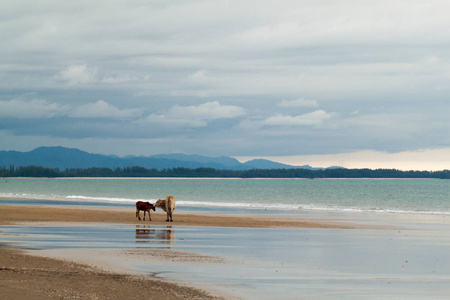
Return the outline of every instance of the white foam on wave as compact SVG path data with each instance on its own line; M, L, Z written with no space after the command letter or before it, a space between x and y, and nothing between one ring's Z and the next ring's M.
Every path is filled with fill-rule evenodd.
M240 203L218 202L187 201L186 201L178 201L179 206L196 207L221 208L252 209L282 210L284 211L288 210L293 211L298 210L321 211L335 212L362 213L368 212L375 213L409 214L445 215L450 215L450 212L446 211L436 211L414 210L388 209L386 208L374 208L352 207L319 205L311 204L306 205L296 204L277 204L249 203Z
M65 197L52 194L48 195L49 194L37 194L17 193L0 193L0 198L11 199L21 199L50 200L61 200Z
M392 208L377 208L355 207L333 206L306 205L300 207L305 210L320 211L338 212L359 213L377 213L384 214L382 213L389 214L406 214L429 215L450 215L450 211L442 211L420 210L421 209L413 210L408 210Z
M429 210L421 209L409 210L405 209L374 207L370 208L366 207L350 206L323 205L315 204L299 204L277 203L240 202L224 202L200 201L178 200L176 206L196 209L201 208L234 209L251 210L268 210L291 211L301 211L299 210L312 211L341 212L352 213L408 214L427 215L450 215L450 211ZM60 200L84 202L94 202L125 203L134 203L137 201L145 201L154 202L158 199L137 199L110 197L103 197L76 195L63 196L51 194L49 195L18 193L0 193L0 197L6 199L24 199L47 200Z
M75 195L71 195L64 198L67 200L85 201L104 202L112 202L129 203L133 203L137 201L155 201L158 199L136 199L124 198L104 197L83 196Z
M286 204L273 204L251 203L242 203L220 202L214 202L192 201L177 201L177 205L183 206L194 207L206 207L215 208L213 207L222 208L235 208L258 209L273 209L288 210L292 210L302 208L298 205Z

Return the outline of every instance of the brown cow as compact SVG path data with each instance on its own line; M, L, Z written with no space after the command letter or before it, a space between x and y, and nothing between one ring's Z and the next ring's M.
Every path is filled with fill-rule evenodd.
M137 202L136 203L136 217L140 220L141 220L140 215L140 211L144 211L144 216L143 220L145 221L145 215L148 211L149 221L151 221L150 209L151 210L155 211L155 206L154 206L148 202L139 201Z
M167 196L165 200L158 199L155 204L155 207L159 207L160 208L167 213L167 217L166 222L169 222L169 219L172 223L173 222L172 215L173 212L176 207L176 204L173 196Z

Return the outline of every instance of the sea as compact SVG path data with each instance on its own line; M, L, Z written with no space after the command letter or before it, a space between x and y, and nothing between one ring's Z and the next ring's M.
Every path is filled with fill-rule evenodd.
M132 207L137 200L153 202L171 195L175 197L177 204L177 210L237 213L273 212L291 214L310 212L328 212L401 214L450 215L450 181L438 179L222 179L188 178L1 178L0 183L0 204L19 204L13 199L21 199L20 203L27 204L86 205L120 207Z

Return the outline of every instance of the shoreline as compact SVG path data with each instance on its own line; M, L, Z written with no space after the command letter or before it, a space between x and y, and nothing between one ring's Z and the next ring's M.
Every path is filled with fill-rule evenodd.
M407 180L446 179L448 178L426 177L316 177L312 178L306 177L185 177L174 177L176 176L168 177L130 177L122 176L113 177L109 176L91 177L76 176L70 177L71 176L51 177L37 177L22 176L18 177L1 177L4 179L72 179L146 179L144 180L152 179L172 179L176 180L181 179L191 179L195 180L198 179L221 180L253 180L251 179L260 180L284 180L288 179L299 180L319 180L323 179L340 180L346 180L350 179L361 180L387 180L385 179L394 180ZM437 171L419 170L409 170L407 171L428 172L443 172L448 170L446 169Z
M39 251L27 250L3 245L0 240L0 276L2 299L80 299L141 299L149 297L153 299L226 299L215 291L211 292L207 290L178 282L171 282L157 278L156 274L132 274L123 270L106 268L99 262L88 263L72 258L63 258L56 256L43 256ZM38 206L34 207L18 205L0 205L0 225L9 225L25 223L49 223L56 222L73 223L146 224L157 225L161 224L168 225L165 221L165 213L152 214L153 219L159 219L153 222L139 221L135 218L135 212L124 212L104 209L80 208L59 208ZM179 224L173 221L173 225Z
M121 270L105 268L100 261L96 262L84 262L76 259L53 256L44 256L38 251L9 248L0 243L0 280L2 284L2 295L8 299L86 298L91 299L121 299L133 297L137 299L150 296L159 299L231 299L235 297L226 296L214 289L210 289L206 286L186 285L177 281L171 282L158 278L151 272L145 275L131 274ZM354 223L348 223L348 220L310 219L301 217L204 214L174 213L174 222L165 222L166 214L162 211L152 212L152 221L138 221L135 216L135 210L125 211L121 209L90 207L73 207L6 205L0 205L0 225L8 225L32 223L49 223L56 222L85 224L90 223L142 225L154 225L222 227L271 228L303 228L340 229L381 229L381 226L372 226ZM172 256L180 255L174 252Z
M388 227L382 226L373 226L346 222L341 220L323 219L310 219L302 217L270 216L259 216L195 213L180 213L174 212L174 222L165 222L166 214L161 209L151 213L152 221L148 221L148 215L145 221L139 221L135 215L135 210L124 211L119 209L107 208L100 209L97 207L53 207L44 206L0 205L0 225L10 225L19 222L71 222L94 223L126 224L137 225L166 225L220 227L274 228L317 228L340 229L385 229ZM140 212L141 220L144 212Z

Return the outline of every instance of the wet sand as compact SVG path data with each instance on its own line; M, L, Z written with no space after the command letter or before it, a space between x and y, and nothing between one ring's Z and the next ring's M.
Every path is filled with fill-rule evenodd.
M145 277L105 270L88 265L75 263L70 260L63 260L31 255L29 251L14 249L3 248L0 242L0 299L221 299L199 289ZM74 222L133 223L133 213L113 211L82 209L29 207L17 206L2 206L0 208L0 225L14 224L18 222L48 222L53 221ZM154 219L162 219L162 216L158 216Z
M0 248L0 299L221 299L198 289L158 280L153 280L137 276L108 272L89 266L62 260L28 255L22 250Z
M75 263L68 260L61 260L45 257L33 256L23 250L0 248L0 299L116 299L142 299L143 297L153 299L218 299L205 291L159 280L133 276L129 274L109 272L93 267L95 264L84 265ZM64 222L154 225L168 225L165 221L166 214L162 212L152 212L152 221L137 221L134 211L126 211L115 209L72 208L2 205L0 209L0 225L9 225L24 222ZM314 228L357 228L357 226L345 224L330 220L304 220L293 218L215 215L177 214L175 211L174 217L175 221L169 225L190 226L273 228L281 227ZM177 258L175 251L171 257L172 260L185 259L184 254Z
M167 225L165 213L159 210L155 212L151 212L152 221L149 221L147 216L145 221L138 221L133 210L129 211L105 208L101 209L95 208L71 208L24 206L0 205L0 224L6 225L21 222L95 222L115 224L158 225ZM229 215L219 214L215 215L209 214L196 214L178 213L174 211L174 221L169 225L192 226L225 227L270 228L325 228L348 229L358 229L367 228L367 225L346 223L341 221L335 220L305 219L294 217L265 217L242 215ZM141 212L141 220L144 214Z
M27 252L34 255L63 260L101 269L102 273L113 274L119 281L145 278L198 288L216 296L222 295L227 299L292 299L447 299L450 292L449 224L444 216L439 216L420 218L416 216L377 216L372 216L379 222L398 222L411 228L403 230L386 230L310 228L260 228L157 225L114 224L79 222L21 222L15 225L0 226L0 239L5 246L34 250ZM71 287L86 284L85 274L77 271L68 281L59 281L61 277L67 277L66 273L56 270L42 273L36 268L30 271L41 280L41 285L33 287L39 289L49 284L44 279L49 277L50 283L46 289L54 290L53 282L58 282L58 287L67 285L59 295L67 290L66 299L77 296L77 290ZM89 290L84 298L95 299ZM91 277L89 283L96 282L99 278ZM150 281L145 286L152 286L154 282ZM185 296L175 295L176 300ZM103 295L95 298L107 298ZM189 299L197 297L188 295Z

